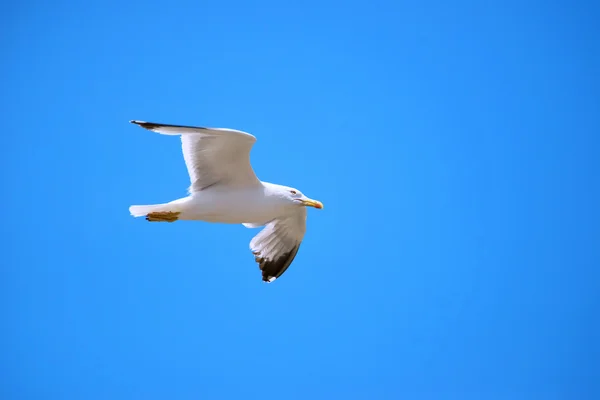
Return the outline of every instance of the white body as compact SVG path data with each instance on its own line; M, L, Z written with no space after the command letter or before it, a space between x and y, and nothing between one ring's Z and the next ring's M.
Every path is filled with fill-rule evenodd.
M143 206L131 206L130 211L133 216L144 216L152 212L180 212L178 220L195 220L209 222L236 224L249 224L261 226L283 215L289 214L304 206L291 203L283 197L277 195L275 188L280 186L265 182L260 182L249 187L233 188L217 185L198 192L193 193L189 196L168 203Z

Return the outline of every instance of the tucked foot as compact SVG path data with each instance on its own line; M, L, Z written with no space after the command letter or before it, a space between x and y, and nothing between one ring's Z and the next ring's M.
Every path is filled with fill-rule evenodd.
M179 216L182 213L178 212L172 212L166 211L168 212L152 212L146 215L146 220L150 222L173 222L177 221Z

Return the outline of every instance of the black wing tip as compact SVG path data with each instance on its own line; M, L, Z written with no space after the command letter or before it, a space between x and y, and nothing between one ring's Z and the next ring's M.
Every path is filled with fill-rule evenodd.
M155 129L163 125L161 124L160 124L149 122L142 121L136 120L130 120L129 122L133 124L135 124L141 127L146 129L151 130Z
M298 251L300 246L296 246L295 248L274 260L267 260L259 256L259 254L255 253L255 261L259 264L259 268L262 273L262 282L271 283L280 278L289 267L294 259Z

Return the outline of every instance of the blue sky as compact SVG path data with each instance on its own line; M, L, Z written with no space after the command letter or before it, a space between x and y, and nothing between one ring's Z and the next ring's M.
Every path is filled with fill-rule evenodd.
M597 3L557 1L312 1L293 4L273 1L185 2L73 2L18 1L5 7L0 24L2 106L4 141L2 165L4 219L3 224L1 394L3 399L227 399L254 398L301 399L498 398L591 399L600 396L599 294L599 193L600 61ZM260 179L294 186L325 204L325 210L309 210L307 234L294 264L274 285L263 284L247 244L256 232L240 226L199 223L152 224L128 216L128 205L164 202L184 196L189 183L177 139L148 132L127 123L131 119L235 128L253 133L258 139L251 158Z

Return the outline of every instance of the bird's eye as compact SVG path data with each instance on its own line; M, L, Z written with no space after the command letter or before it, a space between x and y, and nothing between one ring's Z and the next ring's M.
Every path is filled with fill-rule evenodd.
M297 193L295 190L291 190L290 193L294 195L298 194Z

